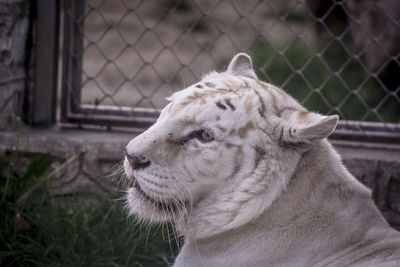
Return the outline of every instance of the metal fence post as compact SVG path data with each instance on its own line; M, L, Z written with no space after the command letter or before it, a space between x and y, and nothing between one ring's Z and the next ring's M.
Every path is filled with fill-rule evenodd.
M29 110L28 119L31 124L35 126L48 127L52 126L55 122L57 89L56 91L57 79L57 68L58 46L58 32L59 28L58 23L59 14L58 1L50 0L39 0L33 2L35 15L35 30L34 35L36 39L34 50L35 56L33 66L33 85Z
M84 13L85 1L69 0L71 1L64 1L64 29L63 60L62 96L61 111L61 121L66 121L69 115L80 108L80 98L81 92L80 87L81 83L82 63L83 36L84 28L84 17L82 17Z

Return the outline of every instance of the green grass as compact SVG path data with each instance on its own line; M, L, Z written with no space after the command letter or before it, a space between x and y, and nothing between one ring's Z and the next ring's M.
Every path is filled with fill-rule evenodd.
M20 211L13 207L1 205L2 223L0 262L8 266L166 266L172 262L173 255L170 251L168 242L162 239L161 231L156 232L154 228L142 229L132 220L127 219L119 204L112 201L103 201L90 204L83 201L70 200L69 203L57 204L51 204L46 202L36 203L35 207ZM17 220L19 225L19 230L15 230ZM21 219L15 220L17 213ZM20 226L26 223L26 227Z
M339 114L342 119L353 120L395 122L400 121L400 104L393 98L385 98L386 94L377 81L366 72L359 61L352 60L340 43L335 41L325 48L309 48L301 41L296 41L286 46L275 46L261 38L256 40L250 48L250 52L254 61L255 68L259 78L281 87L311 110L326 114ZM376 109L376 112L368 112L372 109Z
M105 198L88 201L77 195L55 199L51 197L48 188L49 174L54 173L50 168L53 158L47 154L37 155L30 159L30 164L23 170L16 168L24 156L18 154L18 147L1 162L0 191L2 195L0 206L0 266L169 266L177 252L177 241L173 240L169 241L165 240L168 236L167 230L172 231L171 225L159 229L148 226L141 227L134 218L128 218L121 206L121 201L114 200L121 196L103 196Z

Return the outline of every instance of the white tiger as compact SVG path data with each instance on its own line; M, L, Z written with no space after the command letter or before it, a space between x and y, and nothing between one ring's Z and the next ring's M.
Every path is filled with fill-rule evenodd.
M336 127L338 115L324 116L308 111L282 90L257 79L249 55L241 53L233 58L226 72L221 73L213 72L207 75L199 82L172 95L156 123L146 131L127 144L124 166L127 177L134 180L134 186L128 190L127 201L130 211L140 218L154 222L173 221L177 229L184 237L184 245L175 262L176 266L400 266L400 234L388 226L372 201L370 191L353 177L342 164L339 156L326 139Z

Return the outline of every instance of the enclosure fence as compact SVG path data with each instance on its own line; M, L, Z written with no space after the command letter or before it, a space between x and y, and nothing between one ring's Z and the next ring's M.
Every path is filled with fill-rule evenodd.
M65 0L61 8L63 32L62 36L61 121L70 123L144 127L152 124L165 104L167 96L199 80L203 74L211 70L224 70L234 54L243 51L251 55L256 73L260 79L281 87L311 110L326 114L340 114L341 121L335 133L336 138L359 138L400 143L400 1L348 0L296 0L275 0L271 1L249 0L244 1L236 0L147 0L103 0Z

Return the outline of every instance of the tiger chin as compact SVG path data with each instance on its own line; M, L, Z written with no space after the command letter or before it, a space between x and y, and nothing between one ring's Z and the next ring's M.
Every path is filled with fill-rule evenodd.
M184 240L184 244L175 262L175 266L400 266L400 234L389 227L373 203L370 190L356 180L343 165L340 157L326 139L334 130L338 121L338 115L325 116L309 111L283 91L270 84L258 80L248 55L240 53L233 58L225 72L212 72L204 76L201 81L173 94L154 125L127 144L124 164L126 176L132 180L133 186L128 189L126 199L130 211L141 219L156 222L172 221Z

